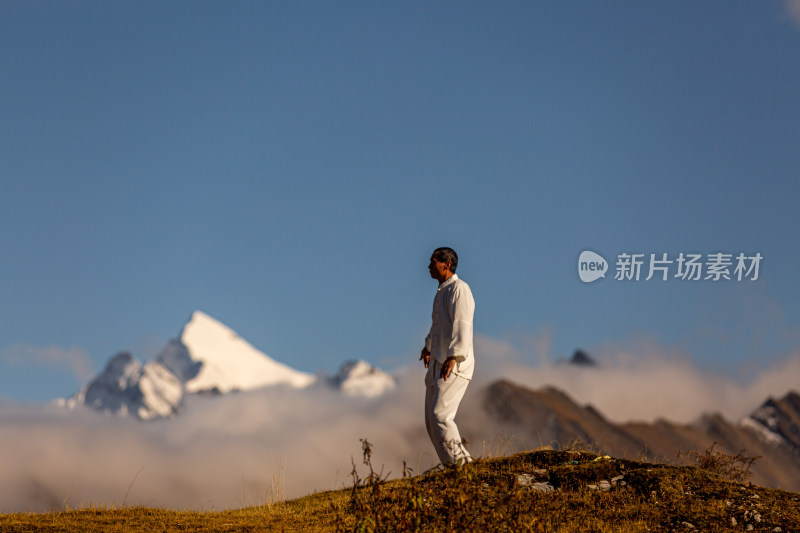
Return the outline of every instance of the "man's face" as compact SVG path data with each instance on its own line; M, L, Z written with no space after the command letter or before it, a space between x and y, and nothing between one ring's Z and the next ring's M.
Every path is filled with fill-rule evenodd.
M429 267L428 267L431 277L440 281L446 279L446 274L449 270L451 263L450 261L444 262L439 261L433 256L431 256L430 261Z

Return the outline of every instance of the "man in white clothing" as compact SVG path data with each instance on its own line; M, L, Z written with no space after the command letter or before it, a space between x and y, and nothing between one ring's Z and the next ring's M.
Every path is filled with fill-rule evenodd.
M432 325L420 357L428 370L426 376L425 420L427 430L442 464L451 465L472 460L463 443L454 419L460 402L472 377L474 368L473 331L474 300L469 286L456 275L458 260L456 252L449 248L438 248L431 255L429 267L430 276L440 282L433 304Z

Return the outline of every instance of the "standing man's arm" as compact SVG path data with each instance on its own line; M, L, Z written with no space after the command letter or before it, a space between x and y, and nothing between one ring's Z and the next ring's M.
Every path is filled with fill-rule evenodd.
M423 360L425 368L428 368L430 360L431 352L430 353L431 347L431 334L430 331L425 340L425 345L422 350L420 360Z
M446 380L457 363L464 362L469 355L473 336L474 299L469 288L466 284L459 284L454 290L452 299L448 304L453 323L452 334L448 348L448 356L442 368L441 377Z

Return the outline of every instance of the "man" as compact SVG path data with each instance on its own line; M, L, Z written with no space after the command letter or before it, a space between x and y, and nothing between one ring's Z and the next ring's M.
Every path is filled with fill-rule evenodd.
M425 418L427 430L442 464L451 465L472 460L463 443L454 419L460 402L473 375L474 364L473 341L473 326L474 300L469 286L456 275L458 260L456 252L450 248L436 248L430 259L429 270L431 277L440 282L433 304L432 325L420 357L427 369L426 379Z

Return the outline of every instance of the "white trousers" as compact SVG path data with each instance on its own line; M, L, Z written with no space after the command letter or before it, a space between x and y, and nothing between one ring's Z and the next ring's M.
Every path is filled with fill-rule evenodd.
M451 465L472 460L470 455L464 446L459 432L454 420L459 405L470 381L451 372L446 381L440 377L442 365L431 357L425 380L426 387L425 408L425 420L427 430L442 465Z

